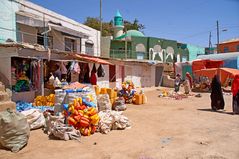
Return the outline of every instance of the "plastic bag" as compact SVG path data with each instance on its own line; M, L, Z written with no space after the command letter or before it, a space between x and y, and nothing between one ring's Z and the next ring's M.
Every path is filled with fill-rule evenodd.
M59 116L53 116L49 113L47 111L44 115L46 121L44 129L44 132L57 138L63 140L80 140L81 135L80 131L75 129L74 127L64 124L64 119L65 117L61 115Z
M43 127L45 123L45 119L42 112L40 110L36 109L32 109L24 111L20 112L27 118L27 123L28 121L31 130L36 129Z
M113 111L107 110L109 111L103 111L99 112L100 120L98 126L99 131L102 133L106 134L111 130L122 130L128 128L126 127L130 127L130 123L127 117L123 115L122 116L122 112Z
M109 97L109 95L107 94L100 94L101 95L98 95L97 99L98 105L98 109L99 113L100 111L111 110L112 105L111 104Z
M18 112L12 112L9 108L8 110L1 112L0 113L0 144L4 147L11 150L13 152L17 152L25 146L28 142L28 141L30 134L30 130L29 125L25 116L22 114Z
M116 99L113 105L113 109L117 111L125 111L127 108L125 104L125 101L123 97L119 97L121 98Z

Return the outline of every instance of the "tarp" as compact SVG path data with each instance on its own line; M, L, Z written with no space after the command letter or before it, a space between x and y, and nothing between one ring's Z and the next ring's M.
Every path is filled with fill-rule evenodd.
M83 54L79 55L81 54L72 54L71 56L77 60L82 60L87 62L96 63L107 65L113 65L113 64L105 60L95 57L86 55L81 55Z
M213 68L217 68L222 67L224 62L221 60L195 60L194 62L193 60L192 66L192 70L193 72L204 69Z
M220 78L221 83L225 83L228 78L232 79L238 74L239 76L239 70L230 68L212 68L210 69L205 69L199 70L194 72L194 75L199 76L205 76L209 78L210 79L211 79L216 75L218 75Z

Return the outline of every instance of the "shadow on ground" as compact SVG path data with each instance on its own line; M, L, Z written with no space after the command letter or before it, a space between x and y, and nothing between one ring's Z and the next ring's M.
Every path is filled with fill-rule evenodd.
M211 109L198 109L196 110L202 111L206 111L214 113L219 113L223 114L234 115L233 112L225 112L224 110L214 111Z

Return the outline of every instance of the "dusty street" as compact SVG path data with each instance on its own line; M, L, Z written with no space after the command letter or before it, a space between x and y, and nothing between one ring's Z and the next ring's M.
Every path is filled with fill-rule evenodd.
M73 141L49 140L47 135L40 130L32 131L28 145L22 150L19 153L15 154L5 150L0 150L0 159L69 159L71 158L75 159L79 158L86 159L90 158L93 159L103 158L108 159L125 159L129 158L138 159L156 159L160 158L165 159L205 159L239 159L239 115L231 115L231 96L224 96L226 104L225 111L220 113L210 111L210 99L207 93L202 94L202 98L191 97L183 100L174 100L159 98L157 90L145 92L148 98L148 103L144 105L128 105L128 108L124 114L129 118L133 128L121 131L112 131L106 135L97 133L89 137L82 137L81 142Z

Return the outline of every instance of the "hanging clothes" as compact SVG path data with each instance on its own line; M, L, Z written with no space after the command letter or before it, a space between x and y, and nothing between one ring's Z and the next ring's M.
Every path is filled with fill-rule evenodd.
M99 68L98 66L97 75L99 77L104 77L105 75L105 71L101 64L100 64Z
M96 67L94 63L92 70L91 71L90 83L93 85L96 85L97 83L96 70L97 72Z
M61 75L62 79L66 80L67 76L67 69L63 61L61 61L60 66L60 68L62 76Z
M85 69L84 67L85 72L84 77L84 83L90 83L90 76L89 78L90 69L88 64L89 63L85 64Z
M210 94L211 102L211 106L212 110L217 111L215 110L224 109L225 103L224 104L224 99L221 87L221 82L220 84L219 77L216 75L215 75L212 81L211 86L211 96Z

